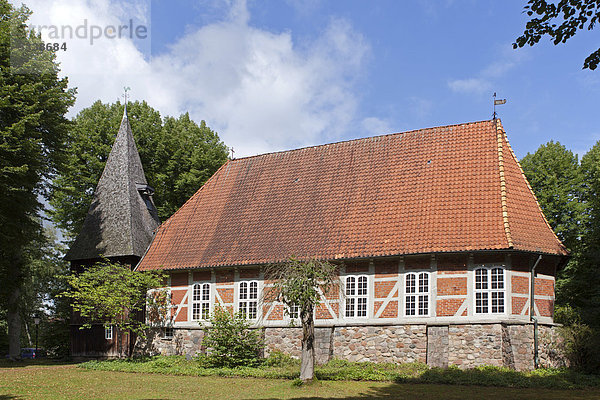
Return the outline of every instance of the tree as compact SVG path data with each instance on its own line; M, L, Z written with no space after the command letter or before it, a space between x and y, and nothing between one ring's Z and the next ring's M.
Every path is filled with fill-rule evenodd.
M600 325L600 282L597 272L597 267L600 263L600 141L582 159L580 165L577 156L560 144L551 141L539 147L535 154L528 154L520 161L523 169L552 228L571 251L571 258L565 268L558 274L556 284L556 305L573 309L582 322L593 327Z
M59 70L55 54L42 48L43 43L40 37L28 29L26 23L31 13L26 7L15 8L5 0L0 0L0 227L0 277L3 283L0 289L0 303L6 311L9 340L9 353L12 358L18 358L20 353L21 318L23 285L30 271L31 249L35 248L34 243L42 240L42 229L39 218L43 208L41 200L48 197L48 185L62 165L69 122L64 115L74 101L75 91L69 88L67 79L58 77Z
M69 327L68 322L69 312L68 303L56 296L66 288L66 283L61 277L69 271L69 265L63 258L65 248L58 240L55 228L48 226L43 229L43 236L28 246L26 267L27 272L24 277L24 283L21 294L21 318L23 322L27 341L31 347L33 343L34 316L37 314L41 319L43 325L48 325L52 319L52 332L40 328L40 345L50 351L55 355L68 355L69 339ZM53 339L51 344L48 339L51 335Z
M228 150L216 133L206 126L204 120L198 126L186 113L177 118L169 117L162 119L159 112L150 107L146 102L133 102L128 104L128 115L136 143L148 182L155 190L154 201L157 207L160 219L164 221L197 191L201 186L227 159ZM83 110L75 117L68 141L69 147L66 166L54 181L52 204L52 218L57 226L66 231L68 238L74 238L80 230L95 189L111 149L123 115L123 105L118 102L113 104L104 104L98 101L91 106Z
M600 330L600 278L598 274L598 267L600 263L600 142L598 142L582 157L581 168L584 176L585 188L585 197L587 208L587 216L585 234L582 244L582 248L575 257L576 264L573 265L573 278L564 285L570 295L573 305L581 309L584 322Z
M548 35L553 40L554 44L564 43L576 34L578 30L583 29L592 30L600 17L600 3L596 0L561 0L556 4L543 0L529 0L524 8L528 16L532 17L536 15L541 17L535 17L528 21L523 35L517 38L512 48L524 47L527 43L531 46L539 42L542 36ZM585 59L583 68L596 69L600 60L600 49L596 49Z
M165 275L160 271L149 271L143 272L133 271L126 265L104 261L87 268L82 273L74 273L66 278L70 288L61 294L71 300L73 311L78 312L85 322L80 329L90 328L94 324L102 324L106 326L115 326L118 332L126 333L131 332L143 338L148 325L139 318L139 314L144 312L147 304L151 303L155 307L165 307L165 305L156 303L157 298L167 298L162 296L152 296L152 302L148 302L148 292L153 289L164 286ZM121 335L117 334L118 348L119 354L123 354L122 349Z
M314 309L320 304L322 296L326 295L329 291L339 288L337 267L329 262L317 260L301 261L292 257L285 262L271 265L265 271L266 280L273 280L273 287L264 290L264 301L278 301L286 305L288 314L292 310L298 309L303 331L300 379L307 382L314 378Z
M579 285L581 275L579 271L580 256L587 229L586 221L588 217L584 175L577 156L558 142L551 141L542 145L532 154L528 153L521 161L521 165L544 213L550 225L556 234L571 251L572 257L566 267L558 273L556 285L557 306L575 306L576 301L573 288Z
M526 176L550 225L556 234L570 250L574 250L579 244L583 233L586 207L584 200L584 189L583 174L580 167L578 157L560 143L551 141L542 145L532 154L528 153L520 162Z

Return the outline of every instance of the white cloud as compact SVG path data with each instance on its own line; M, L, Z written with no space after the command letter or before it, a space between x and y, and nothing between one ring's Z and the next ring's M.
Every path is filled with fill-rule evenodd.
M498 52L501 56L501 58L490 63L477 74L474 77L462 79L453 79L448 81L449 88L454 92L467 93L479 95L491 92L495 81L504 76L511 70L517 66L523 59L527 58L527 51L516 52L510 47L504 47Z
M423 119L429 116L433 107L433 102L429 100L417 97L411 97L407 100L409 100L409 108L412 115L419 119Z
M364 38L345 20L332 20L317 39L308 43L296 43L291 32L274 33L250 26L248 10L244 1L235 1L230 5L228 18L188 31L172 45L167 52L153 57L151 63L131 40L98 40L92 47L84 40L69 41L69 50L57 53L63 73L69 77L70 85L78 88L77 102L73 112L79 111L98 99L108 103L117 100L126 86L131 87L132 99L145 99L162 114L174 115L188 111L196 122L204 119L239 156L290 148L335 140L351 126L357 110L358 100L354 92L355 79L360 76L370 49ZM114 2L107 0L73 2L65 0L31 0L27 3L34 12L31 19L32 24L78 25L86 18L101 26L122 22Z
M317 11L322 5L323 1L321 0L286 0L285 2L290 6L300 15L305 17Z
M485 79L477 78L470 78L468 79L461 79L453 80L448 82L450 89L456 92L469 93L481 94L490 91L491 87L491 82Z
M362 120L361 125L366 132L369 136L374 135L380 135L384 134L393 133L393 131L388 121L375 117L368 117ZM360 136L366 136L365 134Z

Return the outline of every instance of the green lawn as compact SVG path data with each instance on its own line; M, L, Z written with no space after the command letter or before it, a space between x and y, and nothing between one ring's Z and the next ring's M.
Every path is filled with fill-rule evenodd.
M422 399L464 399L491 398L495 400L506 399L600 399L600 389L573 390L525 389L451 385L401 384L386 382L324 381L309 386L293 387L290 380L270 379L179 376L153 374L101 371L78 368L74 365L48 363L44 365L23 362L15 364L0 363L0 400L13 399L174 399L287 399L304 398L321 399L334 398L357 399L364 398L387 399L417 398Z

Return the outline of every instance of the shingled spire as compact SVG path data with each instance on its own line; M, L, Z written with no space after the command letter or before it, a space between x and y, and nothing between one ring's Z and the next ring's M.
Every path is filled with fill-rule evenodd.
M65 257L68 260L92 260L101 257L121 257L128 256L141 257L145 252L152 239L154 230L160 223L152 198L153 190L147 183L125 108L124 113L118 133L101 177L98 183L81 231Z

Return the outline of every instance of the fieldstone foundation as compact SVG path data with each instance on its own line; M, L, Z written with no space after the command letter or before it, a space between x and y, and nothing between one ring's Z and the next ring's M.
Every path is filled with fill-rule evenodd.
M390 362L426 362L427 342L425 325L402 325L400 326L387 326L375 327L371 326L347 327L336 328L334 334L332 357L351 361Z
M449 345L449 326L429 326L427 329L427 364L433 367L437 367L444 368L448 367L449 357L448 351Z
M138 354L155 355L163 355L167 356L174 355L183 355L192 357L197 354L206 351L201 345L204 332L199 329L175 329L172 338L163 338L161 329L150 329L148 332L144 341L139 340L136 344L136 351Z
M265 356L267 356L274 351L279 351L297 358L300 358L301 354L301 350L302 328L296 327L290 327L286 328L265 328Z
M449 356L448 360L450 365L456 365L462 368L470 368L482 365L503 366L502 347L502 328L501 324L470 324L468 325L453 325L449 326L449 339L448 352Z
M534 328L532 324L493 324L465 324L434 326L420 325L356 326L315 328L315 357L317 363L322 364L334 358L357 362L365 361L402 363L411 362L422 362L434 367L444 367L455 365L461 368L470 368L483 365L504 366L518 370L529 370L534 368ZM176 329L172 339L165 339L155 332L148 336L145 345L139 344L138 350L147 354L178 355L192 356L205 350L200 346L204 332L198 329ZM275 350L300 358L302 330L299 326L284 328L263 328L263 335L265 342L265 357ZM560 349L560 338L556 327L539 325L538 330L538 348L540 367L556 367L565 366L565 360Z

